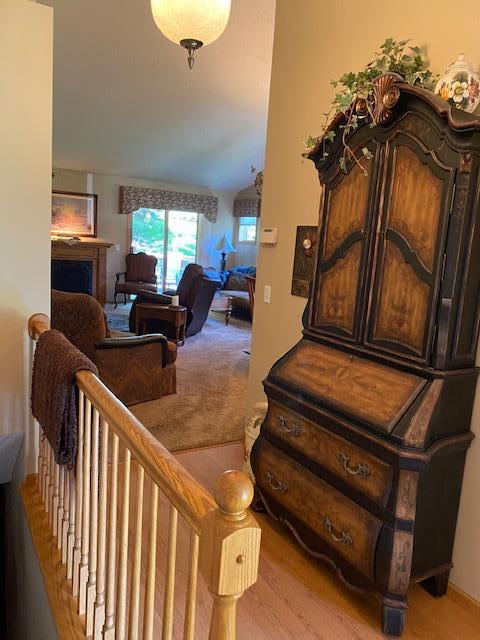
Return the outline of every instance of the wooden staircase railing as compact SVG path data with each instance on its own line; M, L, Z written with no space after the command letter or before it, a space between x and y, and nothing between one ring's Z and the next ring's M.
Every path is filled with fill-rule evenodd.
M253 496L252 484L246 475L238 471L227 471L219 477L213 498L148 431L93 373L82 370L76 377L79 398L78 413L78 446L75 469L68 470L55 463L53 452L45 438L40 438L38 461L38 488L52 530L52 545L56 541L80 616L84 615L85 637L109 640L151 640L154 636L167 640L179 637L190 640L196 637L195 624L198 572L203 577L213 598L209 636L210 640L234 640L236 636L236 602L257 579L260 538L260 528L248 509ZM188 566L182 636L178 635L178 619L174 626L177 543L179 515L186 521L190 534ZM159 491L168 501L169 515L163 608L156 600L159 530ZM34 341L49 328L49 318L37 313L29 319L29 335ZM161 623L157 621L158 610L162 610Z

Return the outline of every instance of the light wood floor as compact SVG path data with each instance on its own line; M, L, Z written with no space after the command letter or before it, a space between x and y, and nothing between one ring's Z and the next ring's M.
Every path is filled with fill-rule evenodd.
M304 553L288 532L264 515L259 515L258 519L262 527L262 543L259 578L255 586L244 595L238 606L238 640L377 640L384 637L380 632L380 607L374 598L351 591L340 582L325 565ZM437 601L416 584L411 588L404 640L480 640L480 608L454 589L450 589L448 595ZM36 545L40 545L39 558L50 593L50 599L57 614L73 601L68 596L68 582L60 577L62 572L51 546L41 540L42 518L35 516L33 526L30 512L39 498L32 485L27 484L24 490L24 498ZM211 491L218 474L229 468L241 468L243 451L241 445L234 444L180 453L177 457L195 477ZM174 637L181 638L187 566L188 534L186 526L180 526L177 557L177 583ZM198 595L196 637L201 640L207 637L211 598L200 578ZM164 569L165 545L163 539L167 527L168 511L165 504L160 509L158 568L157 576L162 576ZM81 637L78 631L82 625L69 614L59 625L59 634L62 640ZM156 637L160 637L163 591L161 580L157 579ZM148 528L148 509L143 523L145 540ZM134 529L134 510L131 508L131 537ZM133 487L135 491L135 464L132 473ZM149 500L147 483L145 501Z

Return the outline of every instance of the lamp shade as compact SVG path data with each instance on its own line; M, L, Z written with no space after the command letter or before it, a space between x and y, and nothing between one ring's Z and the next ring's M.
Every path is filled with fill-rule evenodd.
M230 242L226 237L224 233L222 236L216 244L214 248L219 251L227 253L236 252L236 250Z
M154 20L158 28L169 39L177 44L184 40L189 40L193 39L207 45L219 38L225 29L229 19L231 4L231 0L151 0L151 8Z

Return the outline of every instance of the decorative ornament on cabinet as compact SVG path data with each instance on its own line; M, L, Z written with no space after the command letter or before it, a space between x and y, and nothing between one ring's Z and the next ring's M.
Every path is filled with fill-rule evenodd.
M432 90L436 80L429 68L420 47L411 45L409 40L397 41L390 37L385 40L370 62L359 72L348 71L336 80L332 80L331 84L335 89L335 96L332 101L330 110L326 112L320 136L309 135L304 143L306 150L302 155L307 158L315 149L320 150L325 161L331 152L329 147L335 140L337 133L342 142L343 152L336 161L341 170L347 174L347 165L354 160L366 176L368 169L368 163L374 157L367 145L354 150L348 143L348 137L368 120L373 125L384 124L391 116L399 95L396 85L399 80L403 80L410 85ZM341 129L336 126L341 122Z
M451 64L437 83L435 87L435 93L450 104L458 109L462 109L470 113L474 111L480 102L480 76L475 72L473 67L465 58L464 54L460 53L455 62Z

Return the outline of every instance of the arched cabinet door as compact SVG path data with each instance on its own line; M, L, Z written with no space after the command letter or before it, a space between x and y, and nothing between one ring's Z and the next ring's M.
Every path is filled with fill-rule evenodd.
M445 236L453 185L455 170L445 166L416 139L403 133L398 133L388 145L383 202L381 217L376 239L373 288L369 297L366 344L423 362L429 362L433 343L435 339L435 315L444 254Z
M370 183L374 180L376 162L372 159L368 165L368 176L357 162L351 165L347 174L338 173L332 181L326 183L325 188L322 227L317 268L317 274L312 306L311 327L314 331L343 337L349 340L357 340L359 336L359 311L362 304L366 258L366 248L368 233Z

